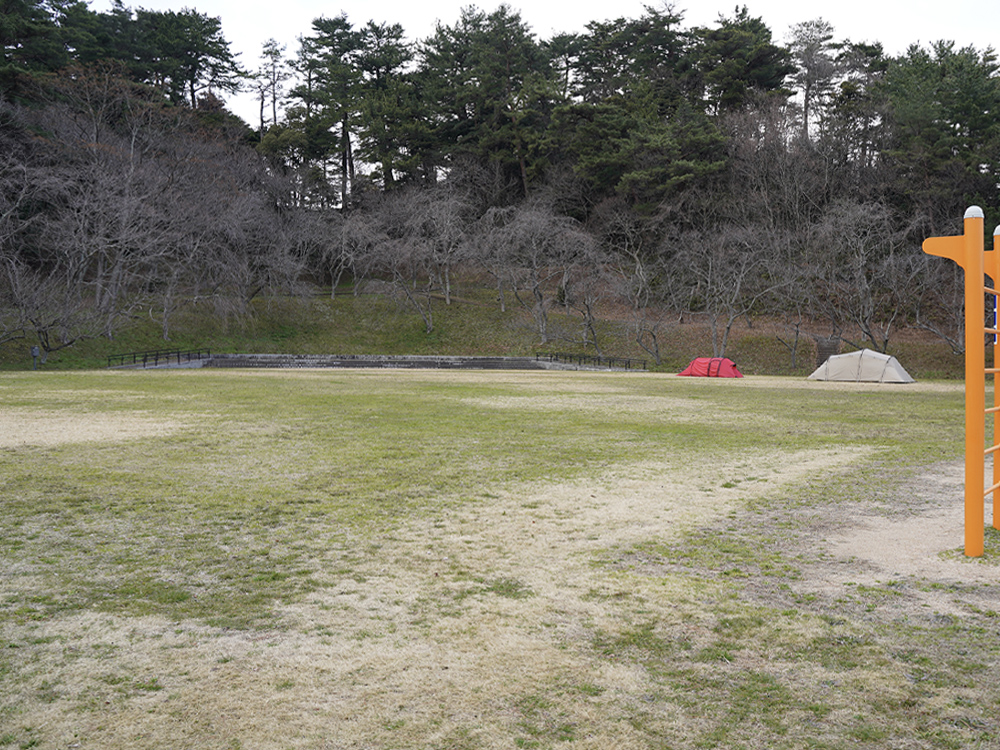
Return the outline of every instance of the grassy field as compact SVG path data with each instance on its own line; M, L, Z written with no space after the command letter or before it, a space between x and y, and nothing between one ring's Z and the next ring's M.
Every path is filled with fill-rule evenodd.
M989 532L985 557L971 562L961 555L962 386L955 383L846 387L787 378L694 381L664 374L197 370L193 371L4 373L0 386L0 748L238 748L266 750L338 748L983 748L1000 746L1000 538Z

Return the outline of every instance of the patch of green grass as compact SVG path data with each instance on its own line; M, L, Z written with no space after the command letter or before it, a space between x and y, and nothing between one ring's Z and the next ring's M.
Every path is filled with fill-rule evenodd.
M163 685L159 682L159 678L155 677L150 677L148 678L138 679L133 682L134 689L141 692L157 692L163 689Z
M753 574L778 577L795 578L798 574L798 568L794 561L782 554L775 539L758 538L752 539L740 532L723 532L717 529L691 531L680 542L665 544L650 543L638 547L644 555L660 559L667 564L684 568L706 570L727 578L745 578Z
M524 599L533 596L534 594L529 587L516 579L506 578L499 578L488 582L482 591L495 594L502 597L513 599Z
M516 707L521 716L518 726L522 736L515 738L515 746L527 748L549 746L554 742L571 742L576 739L577 727L556 704L544 695L533 694L523 697L516 702Z
M42 739L39 735L38 730L33 727L25 727L19 731L6 731L0 735L0 747L9 748L18 748L18 750L28 750L42 745Z
M595 639L595 647L606 656L627 655L631 658L646 662L662 659L675 653L680 649L689 648L690 644L684 637L678 638L669 633L669 629L661 628L657 622L647 622L625 628L616 634L598 633Z

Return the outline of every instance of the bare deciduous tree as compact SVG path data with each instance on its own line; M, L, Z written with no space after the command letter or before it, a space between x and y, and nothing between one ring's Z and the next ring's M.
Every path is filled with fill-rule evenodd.
M599 308L610 292L612 278L608 263L609 259L596 240L587 234L579 233L579 246L572 255L564 270L561 289L565 306L579 314L581 321L581 343L585 346L593 346L595 351L600 357L603 353L598 332Z
M361 273L386 280L397 295L406 301L422 317L426 333L432 333L434 326L432 299L437 290L433 248L422 235L423 211L423 198L415 191L405 191L376 201L365 213L353 212L345 222L344 233L346 244L356 250L356 266Z
M649 219L638 215L622 201L607 201L596 209L594 219L600 239L608 255L608 271L612 279L611 288L618 301L627 307L627 326L631 337L637 345L653 357L656 364L661 364L660 338L676 308L673 292L679 277L669 269L668 252L657 241L656 232Z
M901 290L908 286L908 279L900 275L904 268L896 259L904 245L905 232L896 229L889 211L883 205L842 201L829 207L821 221L813 227L811 262L817 273L815 281L816 295L833 320L848 322L878 351L885 352L895 325L904 308Z
M944 262L921 253L911 255L910 261L917 271L910 276L914 284L908 289L904 290L910 297L914 313L914 325L918 328L929 332L947 343L953 354L963 354L965 349L964 292L964 272L958 264Z
M724 226L709 234L701 232L688 232L682 236L678 260L692 276L697 295L703 302L710 326L713 352L714 357L725 357L731 332L736 321L751 314L762 300L786 284L786 279L768 274L769 246L770 236L758 229Z
M451 305L452 275L455 268L462 261L467 248L468 232L472 210L471 202L459 187L449 182L442 182L425 189L407 192L409 234L411 241L424 244L430 256L433 271L437 278L437 285L443 294L446 305Z
M552 337L549 327L549 310L556 295L560 280L565 271L592 241L577 221L558 215L542 200L533 200L513 208L493 212L489 224L492 236L489 242L496 248L503 248L503 252L497 256L497 263L506 267L515 297L520 304L531 312L541 344L547 344ZM522 292L527 292L528 297L522 296Z

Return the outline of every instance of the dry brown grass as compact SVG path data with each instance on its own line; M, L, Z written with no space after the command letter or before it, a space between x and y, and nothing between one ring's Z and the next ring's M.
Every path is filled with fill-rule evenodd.
M367 539L368 553L353 567L350 578L282 610L283 629L264 632L223 632L191 623L81 613L45 625L29 624L6 637L52 641L36 650L29 690L41 691L43 683L56 684L63 700L36 704L17 718L21 724L43 727L55 746L84 739L94 748L212 746L205 737L230 738L255 748L445 746L473 726L469 741L482 748L507 748L525 716L516 707L528 696L546 697L545 722L587 728L587 737L576 737L576 747L647 747L646 733L633 737L625 718L655 687L640 667L595 659L589 643L595 628L612 635L632 626L627 616L637 601L665 627L706 616L697 588L678 578L651 580L592 565L596 554L653 540L677 539L682 530L717 519L745 499L858 458L856 450L833 455L817 452L744 455L729 465L616 467L591 481L512 489L493 502L395 528L390 537ZM718 488L717 477L745 473L750 465L758 479L752 491ZM124 678L126 686L157 680L156 691L134 690L126 701L112 678ZM495 581L518 582L526 595L508 596L489 590ZM65 710L81 701L88 711ZM599 685L599 696L579 692Z

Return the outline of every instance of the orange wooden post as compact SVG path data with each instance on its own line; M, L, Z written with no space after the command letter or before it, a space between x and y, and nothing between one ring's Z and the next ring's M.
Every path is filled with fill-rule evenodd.
M984 473L985 465L985 346L983 341L984 329L984 213L980 207L972 206L964 214L964 235L951 237L937 237L926 239L922 245L924 253L951 259L964 269L965 283L965 375L966 379L965 406L965 556L978 557L983 554L985 531Z

